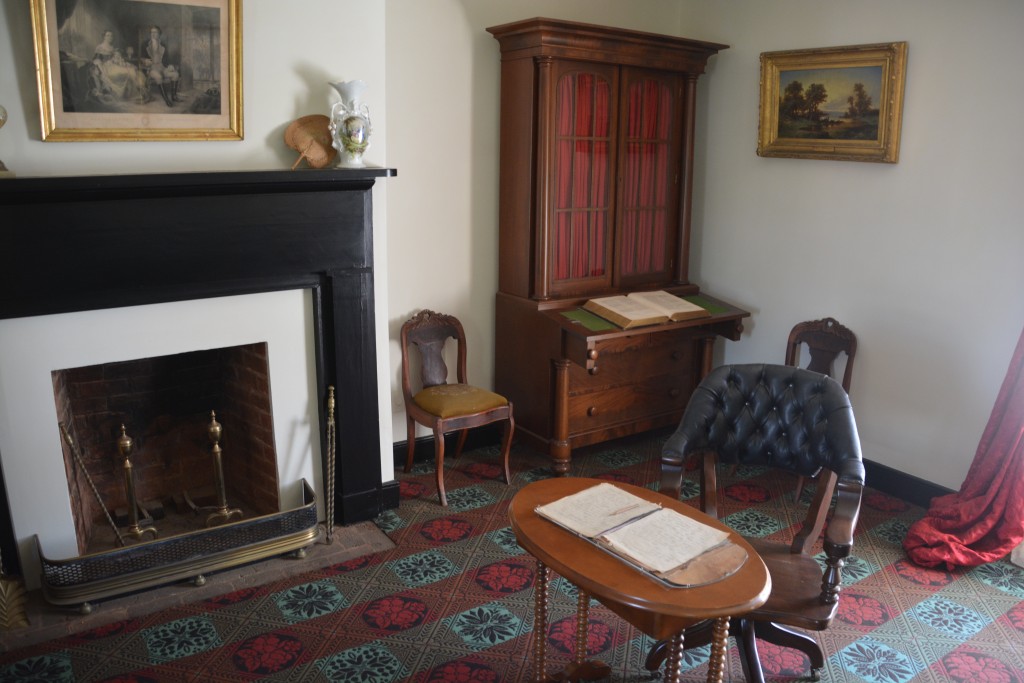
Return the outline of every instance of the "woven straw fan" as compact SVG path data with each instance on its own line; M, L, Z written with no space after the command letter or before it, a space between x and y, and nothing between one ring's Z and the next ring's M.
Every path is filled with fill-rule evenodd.
M293 171L305 159L311 168L322 168L328 165L335 159L337 152L332 146L332 138L329 128L329 117L317 114L301 117L289 125L284 134L284 138L287 145L301 154L292 167Z

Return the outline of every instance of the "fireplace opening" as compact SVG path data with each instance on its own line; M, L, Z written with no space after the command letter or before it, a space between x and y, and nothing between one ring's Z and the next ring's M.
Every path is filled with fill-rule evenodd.
M56 370L51 373L73 521L80 555L100 552L121 546L190 532L224 523L279 512L280 506L267 344L263 342Z

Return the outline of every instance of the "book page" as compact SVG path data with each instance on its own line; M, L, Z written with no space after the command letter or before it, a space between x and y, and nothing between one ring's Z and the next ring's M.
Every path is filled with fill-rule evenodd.
M670 509L661 509L622 528L600 535L598 541L617 553L626 557L654 572L662 573L670 571L693 560L705 552L728 540L728 532L710 526Z
M631 319L641 319L665 315L662 311L652 308L642 301L635 300L625 296L614 296L610 297L598 298L590 300L597 306L602 306L619 314Z
M701 317L711 315L708 311L700 306L663 290L631 293L626 298L639 300L648 306L660 311L674 320L679 320L694 317Z
M536 507L536 513L566 528L588 538L594 538L625 523L661 509L660 505L641 498L609 483L601 483L547 504Z
M589 300L584 304L583 308L607 319L624 328L636 325L646 325L667 322L669 318L666 314L639 301L623 295L598 298Z

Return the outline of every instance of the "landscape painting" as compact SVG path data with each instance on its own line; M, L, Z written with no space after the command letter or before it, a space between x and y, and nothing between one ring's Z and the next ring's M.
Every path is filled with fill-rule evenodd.
M780 71L781 95L779 99L778 126L778 138L878 140L879 102L881 92L882 67L878 66Z
M906 51L906 43L883 44L765 53L761 55L761 103L758 154L762 156L777 156L895 163L898 158Z

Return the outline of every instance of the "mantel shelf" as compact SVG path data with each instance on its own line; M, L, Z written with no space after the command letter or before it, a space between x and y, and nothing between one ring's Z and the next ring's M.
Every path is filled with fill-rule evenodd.
M106 175L47 177L19 177L0 181L0 206L35 202L41 195L50 195L50 201L63 201L79 198L83 193L93 198L109 193L122 194L126 191L138 192L147 197L188 192L193 195L209 195L233 192L248 194L260 192L333 191L364 188L372 185L375 179L396 176L398 170L391 168L367 167L356 169L341 168L285 170L222 171L193 173L112 174Z

